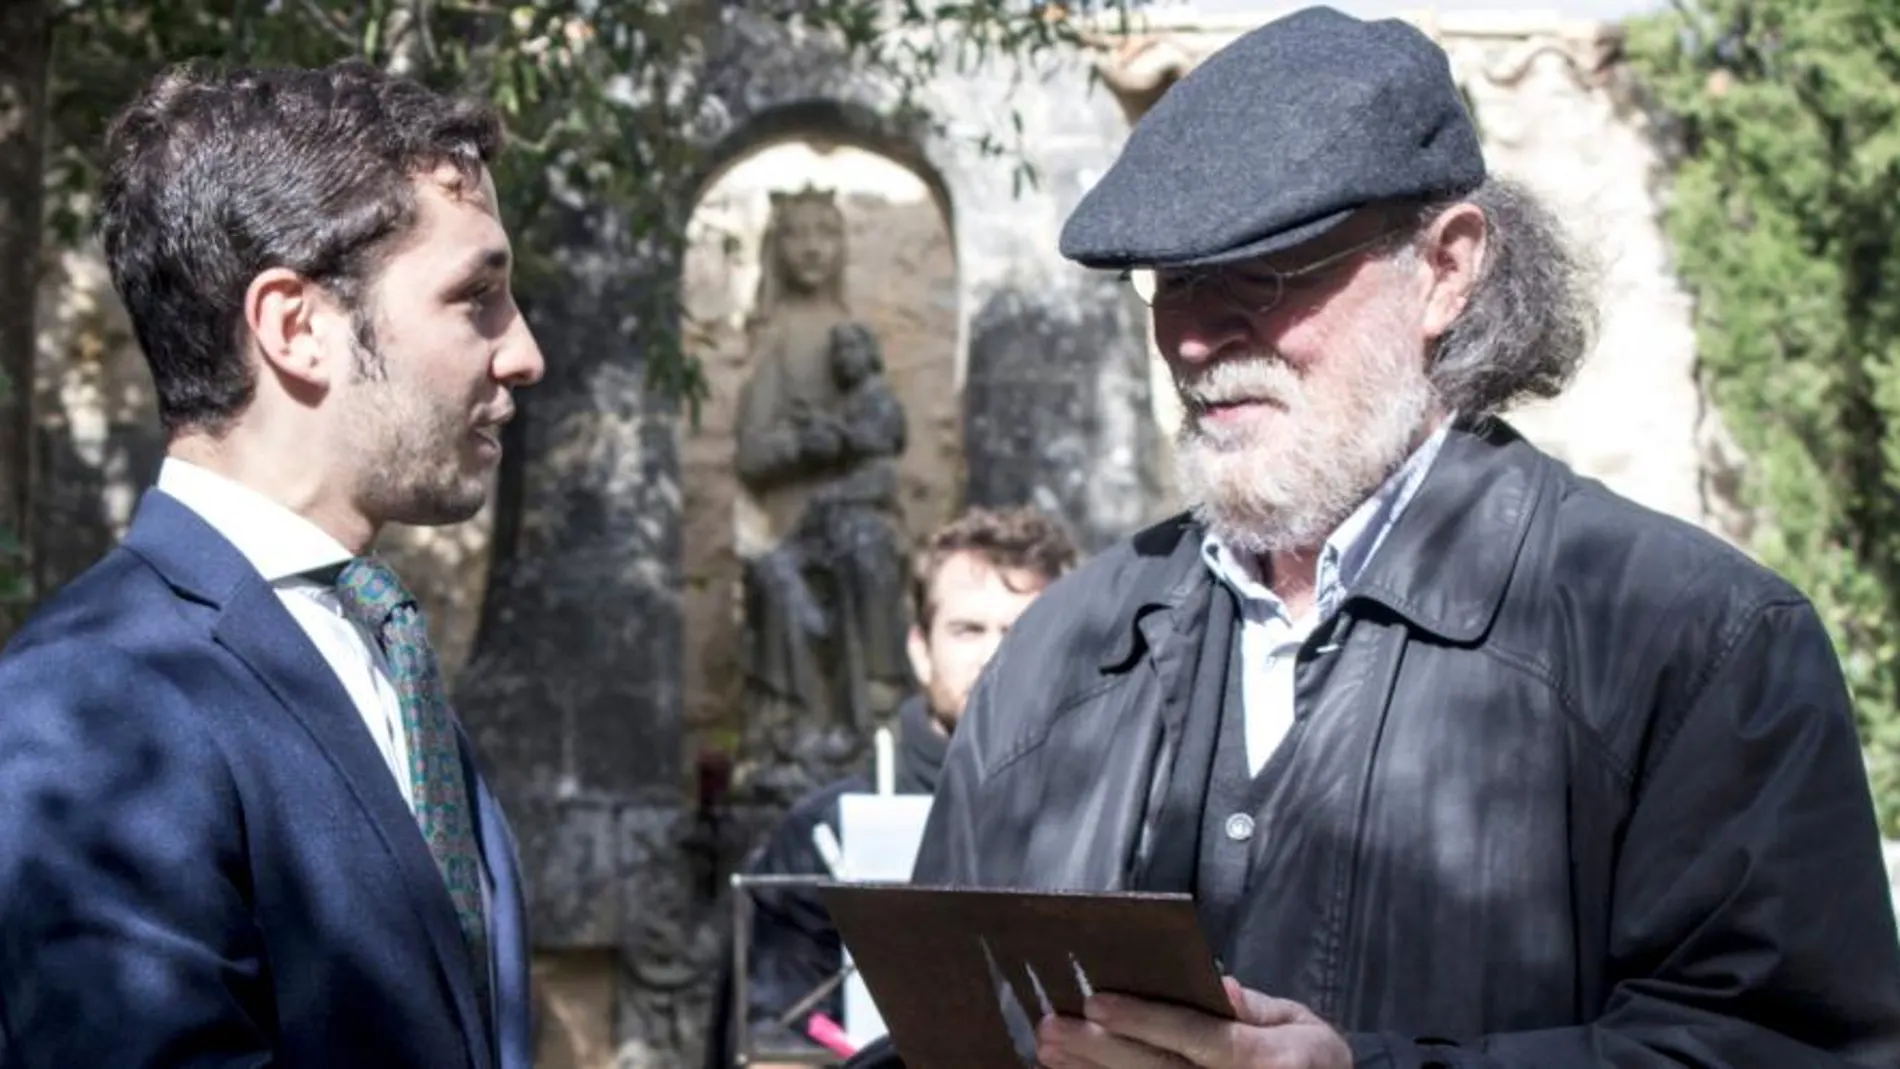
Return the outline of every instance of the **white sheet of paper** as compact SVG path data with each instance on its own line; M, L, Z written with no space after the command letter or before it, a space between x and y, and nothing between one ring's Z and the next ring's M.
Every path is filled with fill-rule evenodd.
M840 797L840 825L843 855L839 875L842 880L905 883L909 881L930 809L930 795L847 794ZM841 1023L852 1043L861 1047L888 1032L861 977L854 973L844 984L844 1019Z

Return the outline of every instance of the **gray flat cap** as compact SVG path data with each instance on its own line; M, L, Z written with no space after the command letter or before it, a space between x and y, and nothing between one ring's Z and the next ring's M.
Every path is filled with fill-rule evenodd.
M1361 21L1324 6L1301 10L1246 33L1207 59L1169 90L1134 128L1115 163L1072 212L1059 239L1062 255L1087 266L1102 268L1212 265L1260 256L1312 240L1369 203L1467 193L1487 176L1478 137L1442 49L1414 27L1397 20Z

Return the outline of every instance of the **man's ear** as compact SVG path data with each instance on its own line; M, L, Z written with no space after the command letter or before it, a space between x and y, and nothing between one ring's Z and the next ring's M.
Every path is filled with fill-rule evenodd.
M338 328L337 318L343 318L342 329L347 329L347 316L327 293L304 277L285 268L270 268L257 275L246 290L243 309L247 328L264 363L281 376L309 386L329 386L333 371L325 336Z
M1421 255L1430 278L1421 324L1426 338L1435 342L1447 332L1465 307L1484 268L1489 246L1487 221L1481 209L1469 203L1461 203L1440 214L1428 228L1421 243Z
M909 628L907 640L907 651L914 676L919 687L926 688L930 685L933 673L928 644L925 636L918 626L913 625Z

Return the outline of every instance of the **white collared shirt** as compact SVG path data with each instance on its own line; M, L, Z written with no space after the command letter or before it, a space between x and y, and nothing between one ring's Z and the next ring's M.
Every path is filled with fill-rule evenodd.
M1448 419L1364 502L1325 540L1317 565L1313 607L1299 620L1292 619L1285 603L1264 584L1253 564L1239 558L1210 531L1202 543L1203 558L1214 575L1234 591L1238 600L1246 745L1250 774L1257 775L1290 730L1295 717L1295 654L1317 626L1339 609L1348 588L1359 576L1416 492L1444 442L1450 423Z
M347 562L354 555L314 524L264 496L216 473L170 456L161 465L156 487L191 509L222 535L256 568L338 678L383 757L406 802L414 809L406 739L402 726L399 697L391 683L379 645L367 630L346 616L334 589L315 581L305 573Z

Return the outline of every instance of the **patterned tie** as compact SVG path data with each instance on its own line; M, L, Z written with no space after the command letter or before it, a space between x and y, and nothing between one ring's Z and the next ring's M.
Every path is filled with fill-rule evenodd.
M472 957L479 1004L485 1019L488 1014L488 960L481 869L471 818L472 797L465 784L454 725L422 610L392 570L374 558L357 557L344 566L335 584L344 610L376 636L387 659L391 680L397 691L408 745L409 769L417 820L447 885Z

